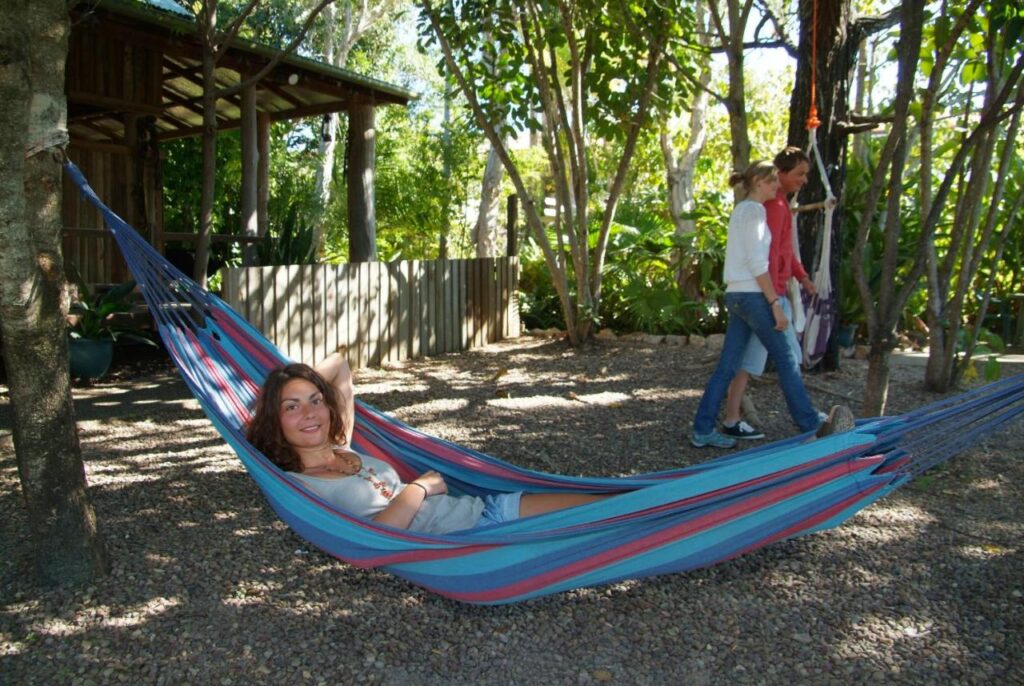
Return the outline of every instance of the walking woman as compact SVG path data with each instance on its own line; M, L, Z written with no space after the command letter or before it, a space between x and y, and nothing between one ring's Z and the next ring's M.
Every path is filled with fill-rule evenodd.
M717 366L706 387L694 420L691 442L696 447L732 448L737 440L716 430L718 413L733 378L740 368L747 342L755 334L765 347L778 372L780 386L793 420L802 431L813 431L821 426L826 417L812 406L799 372L799 361L785 335L789 323L769 273L769 254L771 235L767 223L764 202L776 196L779 184L775 166L766 160L752 163L743 174L734 173L729 181L734 186L742 184L743 198L735 207L729 222L724 272L726 285L725 302L729 317L723 348Z

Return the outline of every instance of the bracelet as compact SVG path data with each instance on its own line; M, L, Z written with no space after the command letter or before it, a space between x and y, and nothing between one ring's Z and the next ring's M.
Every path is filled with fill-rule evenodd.
M774 306L779 300L779 298L777 297L769 303L769 306L770 308Z
M429 497L429 494L425 486L417 482L410 482L411 487L412 486L416 486L423 490L424 495L424 499L425 498Z

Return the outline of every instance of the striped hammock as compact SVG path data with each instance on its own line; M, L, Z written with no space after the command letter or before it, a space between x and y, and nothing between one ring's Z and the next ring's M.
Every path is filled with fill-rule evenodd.
M522 490L537 492L598 492L619 494L599 502L506 523L442 535L425 535L380 525L328 504L276 467L245 440L243 427L265 374L287 361L262 335L223 302L176 269L98 199L78 169L69 163L66 171L85 196L102 212L152 313L165 346L212 423L235 451L278 515L298 534L328 553L357 566L382 568L438 594L469 603L503 604L571 589L709 566L773 542L833 527L929 467L952 456L1024 409L1024 377L1006 380L901 416L861 422L855 431L804 444L799 437L686 468L619 478L581 478L532 471L424 434L358 401L354 448L388 462L407 480L433 468L444 475L451 492L479 495Z

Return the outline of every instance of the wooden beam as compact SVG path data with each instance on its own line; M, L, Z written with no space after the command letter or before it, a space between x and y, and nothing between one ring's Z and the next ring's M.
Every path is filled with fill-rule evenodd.
M258 84L263 88L269 91L284 100L290 103L293 108L303 107L306 103L296 98L279 86L267 80L263 80Z
M275 121L296 119L304 117L317 116L337 112L348 112L352 103L340 101L332 101L330 102L317 104L270 113L271 118Z
M167 84L162 89L162 97L166 104L168 102L174 105L181 106L192 111L200 116L203 114L202 109L197 103L197 100L188 98L171 89Z
M189 81L202 90L204 88L201 77L198 73L199 69L198 67L192 70L188 70L171 61L165 59L164 63L167 68L174 73L176 77L183 78ZM240 95L234 95L227 98L218 98L234 105L240 109L241 107L241 100ZM230 83L226 84L219 80L216 85L219 87L234 85ZM201 102L201 96L193 98L188 96L190 101L195 102ZM165 81L164 86L165 90L170 87Z
M80 126L93 130L109 139L109 142L116 144L126 144L123 138L116 133L118 132L100 126L96 123L91 121L79 121L74 124Z
M243 244L259 242L262 238L258 236L250 237L237 235L223 234L212 234L211 241L215 243L234 243ZM198 235L190 232L164 232L163 237L164 241L179 241L189 243L198 240Z
M268 207L269 199L269 157L271 121L267 112L258 112L257 117L257 139L258 151L257 186L258 193L257 202L257 235L262 237L267 234L269 223Z
M72 136L70 143L71 148L76 148L122 156L130 156L135 153L130 146L124 144L93 141Z
M73 90L69 90L66 95L69 103L83 104L105 108L112 111L126 113L146 114L160 116L164 110L160 107L154 106L119 98Z
M347 155L348 171L347 198L349 233L349 262L377 261L375 204L374 191L375 157L375 112L373 106L358 106L350 109L349 116Z
M180 130L184 130L189 128L188 122L182 120L168 112L165 112L162 116L157 118L157 121L168 123Z

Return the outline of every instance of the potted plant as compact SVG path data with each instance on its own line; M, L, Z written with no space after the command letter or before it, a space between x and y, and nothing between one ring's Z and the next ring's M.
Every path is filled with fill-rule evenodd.
M73 377L100 378L107 373L113 357L113 346L116 341L124 339L155 345L150 335L137 327L125 324L117 315L130 313L132 308L130 296L136 285L134 281L128 281L91 298L86 287L79 285L79 298L71 304L68 320L70 370Z

